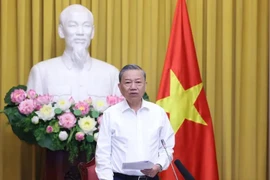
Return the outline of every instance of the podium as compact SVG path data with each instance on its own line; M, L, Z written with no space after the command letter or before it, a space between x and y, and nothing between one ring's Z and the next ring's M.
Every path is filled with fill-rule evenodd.
M79 153L78 157L71 163L68 159L68 152L64 151L53 151L46 149L46 150L45 171L42 179L45 180L81 180L81 178L80 173L78 168L78 164L82 162L87 162L86 153L83 152Z

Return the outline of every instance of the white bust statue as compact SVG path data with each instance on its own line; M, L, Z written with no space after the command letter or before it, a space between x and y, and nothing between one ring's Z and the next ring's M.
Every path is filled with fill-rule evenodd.
M92 13L88 9L81 5L74 4L69 6L62 11L60 17L60 21L58 29L59 36L65 39L65 43L66 45L65 50L62 56L43 61L33 66L30 73L27 85L28 89L34 89L39 94L49 94L54 96L57 98L68 98L72 97L76 101L87 99L89 97L105 97L109 95L120 95L120 92L118 88L118 76L119 72L117 68L109 64L91 57L88 51L91 41L94 36L94 21Z

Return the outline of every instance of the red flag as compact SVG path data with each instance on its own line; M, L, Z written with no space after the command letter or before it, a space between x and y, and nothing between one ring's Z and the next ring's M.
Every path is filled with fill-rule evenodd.
M175 132L176 144L174 150L174 160L179 159L194 177L197 180L219 180L216 157L214 137L211 116L203 87L196 55L189 19L185 0L178 0L177 6L175 12L174 19L165 61L157 100L157 104L163 107L169 115L171 123ZM161 174L161 180L171 180L175 179L171 168ZM175 167L175 169L180 180L182 176Z

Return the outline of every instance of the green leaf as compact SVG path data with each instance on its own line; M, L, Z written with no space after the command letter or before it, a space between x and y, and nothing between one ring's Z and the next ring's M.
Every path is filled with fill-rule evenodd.
M81 132L82 131L80 127L77 125L76 126L76 130L77 132Z
M33 132L29 131L30 132L24 132L22 128L14 126L11 126L14 133L19 139L26 142L30 144L36 144L36 140L34 134L33 136Z
M46 132L46 125L40 125L40 127L35 129L34 132L34 136L35 136L37 141L39 141L41 139L45 138Z
M12 107L8 106L10 107L8 108L5 107L4 112L7 117L10 124L13 125L19 122L24 120L27 117L19 113L18 108L16 106Z
M72 139L73 135L76 130L73 128L70 133L67 143L68 144Z
M145 92L143 96L143 99L147 101L150 101L149 97L146 92Z
M63 111L59 108L57 108L54 110L55 114L61 114L62 112Z
M94 110L92 110L91 113L91 117L94 118L98 118L100 113L98 111Z
M54 132L56 133L60 131L60 127L58 121L57 120L53 120L50 122L50 126L54 127L53 128L53 132Z
M94 156L96 147L96 143L95 141L91 143L84 141L81 143L80 150L81 152L85 152L87 156L87 161L91 161L89 160Z
M49 134L45 134L44 138L43 138L38 141L38 145L40 145L42 147L47 148L53 151L58 150L57 147L56 149L52 142L52 139Z
M77 116L81 116L82 114L80 110L76 109L75 111L74 109L74 114Z
M94 141L94 136L90 135L87 135L86 138L87 142L91 142L90 143Z
M79 151L79 142L77 141L71 141L68 145L67 143L66 149L68 150L69 154L69 161L71 162L75 161L73 160L78 157Z

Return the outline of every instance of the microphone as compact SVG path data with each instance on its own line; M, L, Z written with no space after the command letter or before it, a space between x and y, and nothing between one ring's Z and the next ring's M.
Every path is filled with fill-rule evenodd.
M181 162L179 159L178 159L174 161L174 163L179 171L183 176L185 180L195 180L195 179L189 172Z
M172 160L172 159L169 155L167 151L166 145L164 140L162 139L161 138L161 143L165 151L170 162L170 164L171 166L176 180L178 180L178 178L176 174L175 170L172 163L171 164Z

